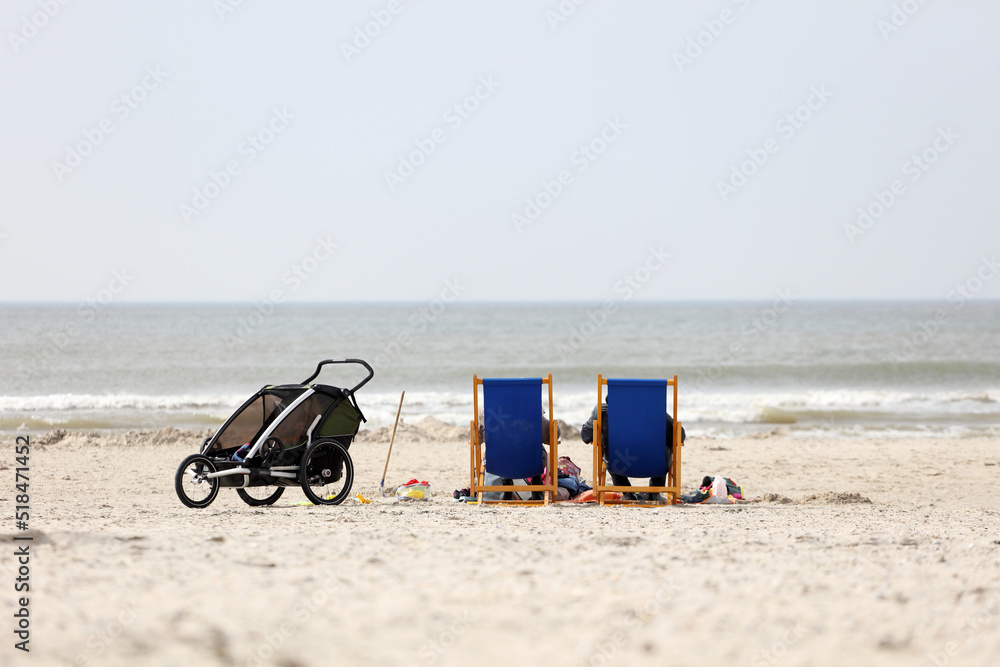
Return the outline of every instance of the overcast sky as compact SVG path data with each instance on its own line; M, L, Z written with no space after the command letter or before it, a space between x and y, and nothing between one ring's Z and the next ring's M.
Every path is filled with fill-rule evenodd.
M942 298L977 275L1000 250L1000 4L987 2L713 0L709 2L383 0L343 3L248 0L115 2L10 1L2 6L0 202L0 301L82 301L109 289L119 302L285 300L428 300L457 283L468 300L657 299L770 299L786 288L800 298ZM978 297L1000 297L1000 279L983 282Z

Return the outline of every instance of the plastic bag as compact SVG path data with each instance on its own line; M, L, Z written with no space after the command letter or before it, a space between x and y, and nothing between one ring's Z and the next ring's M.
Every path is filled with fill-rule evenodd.
M429 500L431 493L429 488L430 484L426 481L420 481L416 479L412 479L403 485L398 487L396 495L398 501L423 500Z
M701 504L714 503L733 504L737 501L743 501L746 497L743 487L735 483L731 478L726 478L719 475L715 476L705 476L698 490L693 493L680 495L683 503Z
M732 504L734 501L728 497L727 483L725 478L720 475L716 475L713 479L710 489L710 497L703 502L708 503L727 503Z

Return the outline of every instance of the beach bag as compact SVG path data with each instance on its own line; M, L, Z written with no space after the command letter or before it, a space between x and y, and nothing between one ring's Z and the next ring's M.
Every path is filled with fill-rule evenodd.
M560 478L561 477L570 477L581 478L582 469L567 456L561 456L558 461L557 465Z
M592 489L581 479L582 469L566 456L561 456L557 463L558 479L557 500L566 500L574 498L583 492ZM543 484L549 484L548 468L546 468L542 475Z
M575 478L582 479L582 469L577 465L567 456L560 456L557 463L558 478ZM542 477L543 484L548 484L548 468L546 467Z

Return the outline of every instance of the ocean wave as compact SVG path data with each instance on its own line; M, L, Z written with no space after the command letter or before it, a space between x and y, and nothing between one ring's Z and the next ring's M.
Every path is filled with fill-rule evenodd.
M810 415L828 414L869 416L875 414L935 414L1000 415L1000 389L969 391L912 392L893 390L860 390L837 389L796 392L773 392L679 393L679 409L684 420L701 419L746 422L762 421L770 415L776 419L787 419L784 413ZM187 411L213 413L227 416L251 395L219 394L150 395L136 394L50 394L34 396L0 396L0 413L96 411ZM472 392L411 391L406 393L402 414L449 416L452 424L464 423L472 418ZM572 423L587 419L596 401L596 392L558 392L553 403L558 417ZM365 413L380 419L387 415L393 417L399 402L399 393L359 393L356 398Z
M850 434L862 431L885 438L914 433L945 435L973 432L987 435L1000 429L1000 389L969 391L954 390L921 392L894 390L860 390L838 389L792 392L682 392L679 396L679 417L689 432L747 434L766 427L780 427L797 433ZM0 396L0 431L60 429L123 429L171 426L194 428L217 428L249 395L220 394L142 395L144 394L53 394L33 396ZM434 391L407 391L401 417L409 424L429 415L453 426L467 427L472 417L472 392ZM595 391L565 391L555 393L554 413L557 418L578 428L589 418L597 397ZM368 421L362 428L375 428L392 424L400 400L397 392L358 392L358 402Z
M89 410L151 410L214 409L228 406L237 407L250 396L241 397L222 395L168 395L164 396L131 394L51 394L34 396L0 396L0 413L9 411L28 412Z

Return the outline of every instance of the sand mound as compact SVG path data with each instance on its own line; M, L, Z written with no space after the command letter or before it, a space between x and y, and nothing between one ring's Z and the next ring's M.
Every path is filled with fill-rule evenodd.
M855 492L848 493L828 492L820 494L815 494L805 497L800 501L804 504L830 504L834 505L853 504L873 504L870 499Z
M42 446L59 444L61 446L135 446L140 445L171 446L183 443L190 446L193 451L197 450L205 438L213 435L214 431L209 429L199 431L181 430L170 427L154 430L117 432L68 432L62 429L54 430L32 439L32 444Z
M581 436L581 432L579 428L573 426L562 420L557 420L559 427L560 439L563 441L571 441L580 440Z
M432 416L426 416L412 425L407 423L404 418L400 418L396 433L396 438L409 441L424 442L462 441L468 439L468 429L450 425ZM374 429L359 431L356 440L360 442L386 442L390 440L392 433L392 426L384 426Z
M405 440L419 442L467 442L469 438L469 428L462 426L454 426L432 416L426 416L411 424L407 423L405 419L401 417L397 428L396 435L397 440ZM392 434L392 426L388 425L372 429L359 430L356 440L360 442L388 442ZM580 430L564 421L558 420L562 442L580 440Z
M41 436L32 439L32 444L43 446L57 443L66 438L68 432L64 429L57 429L46 433Z
M780 436L782 432L780 428L773 428L766 431L762 431L751 434L746 437L749 439L767 439Z
M790 504L794 502L792 499L782 495L774 493L766 493L758 498L751 500L751 502L760 503Z
M772 493L766 493L757 498L750 501L756 503L797 504L835 505L858 504L873 504L870 499L856 492L827 492L820 494L812 494L796 500L780 494Z
M414 427L427 434L428 437L435 440L467 440L468 436L468 429L448 424L432 416L427 416L417 422Z

